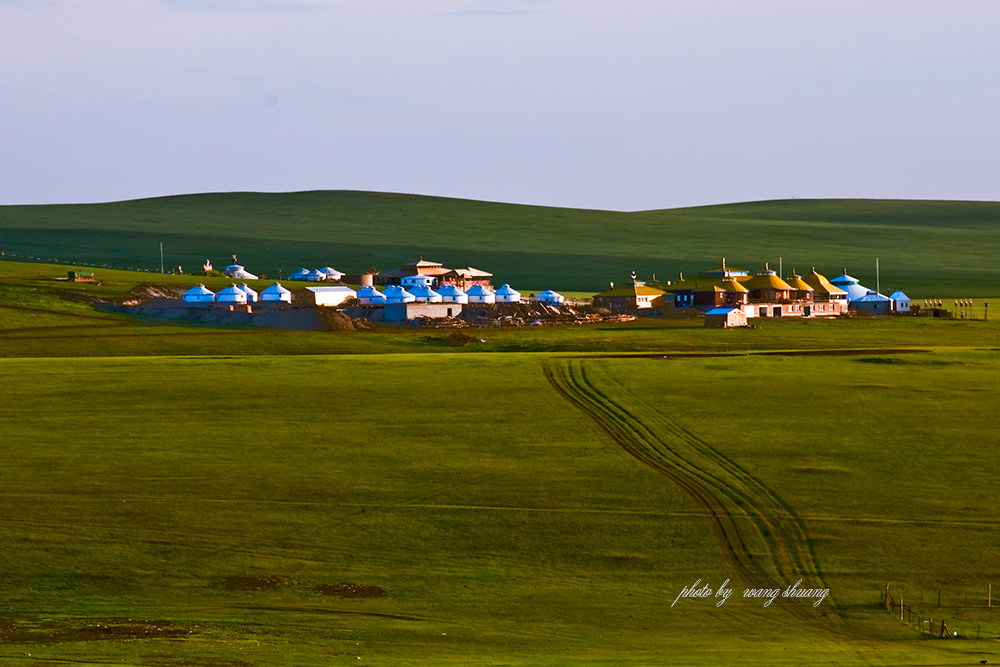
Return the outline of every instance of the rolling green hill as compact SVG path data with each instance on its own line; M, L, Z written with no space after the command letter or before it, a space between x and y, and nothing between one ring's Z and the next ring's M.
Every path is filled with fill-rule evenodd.
M995 260L1000 246L1000 202L968 202L852 200L797 200L749 203L631 213L551 208L408 195L339 191L278 194L243 193L190 195L101 204L0 207L0 250L15 256L159 270L159 243L164 245L166 266L195 272L208 257L218 266L228 264L233 253L252 271L279 278L300 266L313 267L328 264L347 272L362 272L374 266L386 270L421 256L453 266L471 265L492 271L498 280L526 289L600 290L610 281L623 282L634 269L641 278L673 279L679 271L694 272L715 266L723 255L734 266L752 271L781 262L786 276L793 268L803 272L813 266L832 278L844 269L874 288L876 259L880 260L883 291L900 287L915 297L987 296L1000 276Z

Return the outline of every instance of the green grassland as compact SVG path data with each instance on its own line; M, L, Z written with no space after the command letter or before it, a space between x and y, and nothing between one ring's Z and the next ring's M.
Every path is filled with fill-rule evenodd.
M58 261L159 270L159 244L163 242L167 269L182 265L189 274L209 258L224 266L235 253L251 270L274 277L298 267L330 264L343 271L362 272L373 266L388 269L421 256L455 266L473 265L494 272L500 281L534 289L601 290L611 281L623 282L633 270L647 279L653 272L662 280L712 267L725 255L731 265L755 272L766 261L805 273L813 266L830 277L846 268L864 283L875 286L875 258L879 258L884 289L902 288L913 297L991 296L1000 274L995 258L1000 242L1000 204L992 202L935 202L852 200L790 200L630 213L526 206L418 196L338 191L281 194L243 193L191 195L102 204L0 207L0 251Z
M470 330L477 342L454 348L441 330L402 326L350 332L255 330L162 323L94 308L95 300L121 300L148 286L225 285L230 281L96 268L94 283L68 283L65 264L0 261L0 664L262 667L266 665L950 665L1000 661L1000 606L986 606L987 586L1000 580L995 550L1000 314L979 320L995 285L995 204L920 202L777 202L631 214L546 209L361 193L305 193L297 195L211 195L78 207L0 208L0 245L24 254L69 260L74 249L140 266L136 252L168 233L196 259L240 244L267 249L271 226L302 253L289 265L331 263L351 252L362 269L368 252L396 263L418 256L508 270L531 285L585 287L601 272L703 268L720 253L737 262L822 255L820 270L859 251L843 234L867 235L877 249L904 238L894 254L879 254L884 272L913 278L913 296L978 296L972 319L884 318L760 321L754 330L707 330L696 320L642 319L626 323ZM962 638L933 640L879 607L886 583L922 618L944 619ZM818 608L809 601L742 599L745 587L791 585L798 579L831 593ZM524 255L506 234L479 248L436 224L448 214L452 231L473 232L505 222L532 247ZM698 579L715 589L728 579L735 594L724 603L676 596ZM355 598L320 594L348 582L385 595ZM635 247L635 229L656 242ZM335 228L346 235L310 242ZM383 233L397 242L377 251Z

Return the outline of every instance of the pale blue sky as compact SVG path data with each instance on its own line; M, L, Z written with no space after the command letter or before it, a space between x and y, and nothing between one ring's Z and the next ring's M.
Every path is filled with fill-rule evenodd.
M790 197L1000 199L1000 3L994 1L848 0L689 1L487 0L0 0L0 203L93 202L192 192L250 190L362 189L577 207L631 210Z

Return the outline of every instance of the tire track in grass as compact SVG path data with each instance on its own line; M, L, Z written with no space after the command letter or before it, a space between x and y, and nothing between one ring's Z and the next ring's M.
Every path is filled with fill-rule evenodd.
M707 518L726 560L747 588L784 588L802 578L802 588L826 588L808 540L803 522L784 501L759 480L688 430L652 408L637 412L640 401L590 362L576 358L543 361L543 373L555 389L594 420L626 453L674 482L697 503ZM836 611L830 599L825 600L823 611L791 599L779 598L775 601L796 616L812 621L818 620L817 614Z

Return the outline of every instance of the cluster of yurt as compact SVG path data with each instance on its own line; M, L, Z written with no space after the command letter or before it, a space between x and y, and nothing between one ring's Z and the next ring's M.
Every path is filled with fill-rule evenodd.
M289 280L317 282L324 281L338 281L345 275L331 267L327 266L312 270L304 268L298 268L289 275Z
M291 292L278 283L274 283L259 294L254 290L246 285L239 285L233 284L221 290L217 294L208 289L203 285L198 285L186 291L183 296L183 302L188 303L211 303L244 304L262 302L291 302Z

